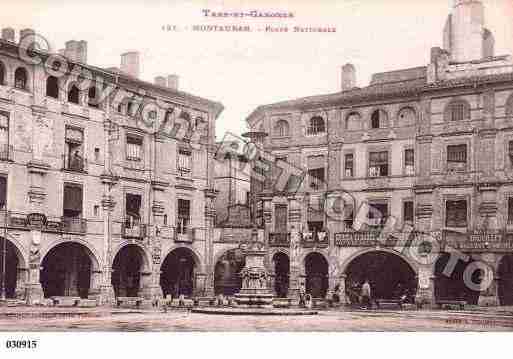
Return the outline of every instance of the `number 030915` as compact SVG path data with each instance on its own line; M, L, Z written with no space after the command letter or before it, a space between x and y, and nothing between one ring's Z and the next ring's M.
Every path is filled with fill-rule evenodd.
M37 348L38 343L37 340L7 340L5 343L7 349L33 349Z

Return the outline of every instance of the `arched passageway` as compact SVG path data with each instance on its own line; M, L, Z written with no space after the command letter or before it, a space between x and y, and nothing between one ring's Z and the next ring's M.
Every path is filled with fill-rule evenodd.
M328 288L329 275L328 271L329 267L327 260L321 254L317 253L309 253L305 258L305 269L306 281L305 285L306 293L310 294L313 298L323 298L326 296Z
M196 265L193 252L187 248L177 248L169 253L162 264L160 279L160 283L164 296L170 295L174 298L178 297L179 295L192 296L194 292L194 282Z
M274 285L274 289L277 297L282 298L287 297L289 285L289 280L290 264L289 257L284 253L278 252L273 256L274 270L275 274Z
M405 296L408 301L413 301L417 290L417 283L416 274L411 265L398 255L384 251L371 251L359 255L350 262L345 271L346 277L346 291L350 298L354 298L360 295L361 288L366 279L368 280L371 287L371 297L374 299L398 299ZM352 299L352 302L357 299Z
M498 271L498 279L499 277L498 286L498 293L500 305L507 306L513 305L513 255L509 254L504 256L501 260L499 264Z
M446 265L449 263L451 255L448 253L442 253L435 263L435 283L435 300L465 300L469 304L477 305L478 303L480 292L474 290L467 285L464 280L464 274L467 267L474 260L469 260L468 262L458 259L451 273L444 273L447 266L449 270L452 266L452 260L449 266ZM482 274L480 270L477 270L472 273L471 279L474 284L479 284L481 279Z
M16 289L17 281L19 280L18 275L18 269L20 262L17 251L15 247L10 241L0 237L0 293L4 289L6 298L16 298ZM5 247L5 256L3 255L4 245ZM2 283L5 283L5 285L2 289ZM5 258L5 267L4 264L4 256Z
M233 249L228 251L216 262L214 277L214 290L216 295L221 294L229 296L236 294L240 291L242 283L242 279L240 275L240 272L245 265L245 257L241 249Z
M139 246L130 244L123 247L116 255L114 259L112 269L113 269L111 282L115 292L116 297L136 297L140 295L141 281L141 271L143 270L144 260L144 255L143 251Z
M91 276L93 265L93 258L88 248L81 244L73 242L68 242L57 245L48 252L43 259L40 274L40 280L45 298L56 296L72 296L76 297L87 298L89 293L91 282Z

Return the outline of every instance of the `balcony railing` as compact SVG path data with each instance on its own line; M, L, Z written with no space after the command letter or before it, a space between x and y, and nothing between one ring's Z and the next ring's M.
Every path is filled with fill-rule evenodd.
M12 145L4 144L0 144L0 161L12 161L14 156L13 155L13 147Z
M80 233L86 233L87 231L87 222L85 219L79 218L74 218L62 217L61 220L62 230L63 232Z
M320 248L324 248L328 247L329 243L329 235L327 231L323 231L319 232L303 232L301 242L303 247L308 248L316 247Z
M62 167L64 170L78 172L86 172L87 170L87 159L81 156L69 155L64 154L62 157L63 162Z
M290 233L270 233L269 236L269 246L272 247L290 247Z
M175 242L186 243L191 243L194 241L196 233L196 229L195 228L183 227L179 227L175 229L174 234L174 240Z
M134 238L141 239L147 236L147 225L145 224L140 223L139 221L135 221L127 219L122 224L122 236L126 238Z

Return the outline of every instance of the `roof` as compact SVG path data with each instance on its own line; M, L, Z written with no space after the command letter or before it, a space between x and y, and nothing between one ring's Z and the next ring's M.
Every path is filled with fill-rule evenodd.
M431 83L427 83L427 67L420 67L418 68L408 69L377 74L373 75L373 82L368 86L335 93L305 97L259 106L247 117L246 121L250 122L267 111L281 110L286 111L300 110L299 111L309 110L321 107L331 107L333 106L348 107L357 105L366 101L376 101L404 97L415 97L427 92L453 88L468 87L473 87L490 83L513 82L513 73L500 74L480 76L474 76L449 80L444 80ZM396 81L393 81L394 78L400 78Z

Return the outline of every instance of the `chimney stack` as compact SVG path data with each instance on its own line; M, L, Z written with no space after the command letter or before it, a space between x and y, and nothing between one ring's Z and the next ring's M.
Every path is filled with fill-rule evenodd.
M165 87L166 87L166 78L162 76L158 76L154 78L154 84L158 86Z
M16 41L15 40L15 30L12 28L3 28L2 31L2 39L5 40L12 42Z
M341 78L341 91L347 91L352 89L356 87L356 71L355 66L349 63L343 66L342 65Z
M83 41L70 40L65 43L64 56L70 60L74 62L87 63L87 42L82 40Z
M171 74L173 75L168 75L167 80L167 87L173 90L178 90L179 86L179 76L175 74Z
M127 52L121 55L121 63L120 70L125 73L135 78L139 78L140 70L140 65L139 52L131 51L132 52Z

